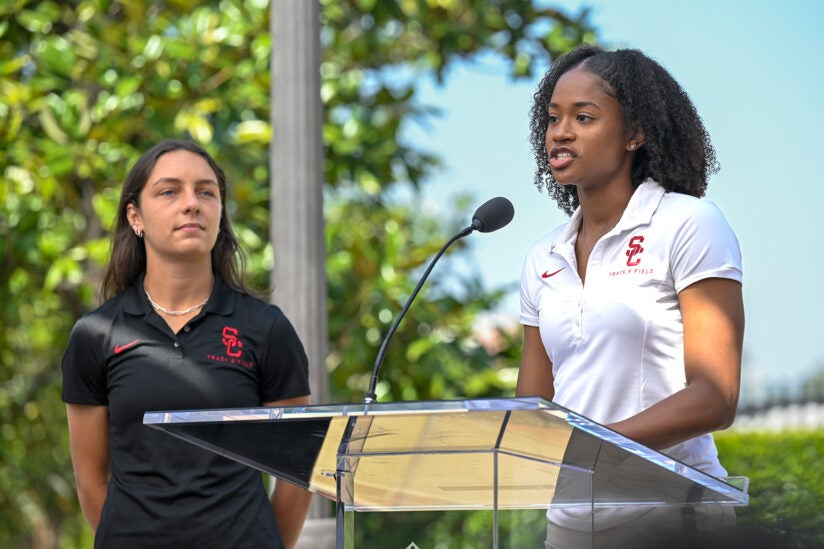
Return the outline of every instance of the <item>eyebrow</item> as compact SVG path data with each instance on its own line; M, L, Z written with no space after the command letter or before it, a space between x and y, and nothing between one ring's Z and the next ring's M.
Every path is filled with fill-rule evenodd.
M590 106L600 109L600 107L597 103L589 101L580 101L573 104L574 107L578 108ZM557 103L550 102L548 105L549 108L559 108Z
M175 184L181 184L184 182L178 178L170 177L161 177L150 184L153 186L160 184L168 183ZM218 186L217 180L212 179L209 178L205 179L200 179L194 182L196 184L208 184Z

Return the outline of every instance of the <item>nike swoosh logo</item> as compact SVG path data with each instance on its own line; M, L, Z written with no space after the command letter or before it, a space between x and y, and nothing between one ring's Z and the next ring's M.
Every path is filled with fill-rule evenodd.
M557 274L565 269L565 267L563 267L551 273L547 271L546 271L540 276L545 279L553 276Z
M116 345L114 348L114 354L119 354L124 351L134 346L142 340L140 339L134 339L136 340L130 342L123 345Z

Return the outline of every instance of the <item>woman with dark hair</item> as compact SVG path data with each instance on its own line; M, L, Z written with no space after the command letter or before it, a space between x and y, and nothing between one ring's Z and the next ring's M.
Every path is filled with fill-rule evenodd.
M122 190L109 264L102 285L105 303L76 322L63 358L63 399L67 404L71 452L81 507L95 534L95 547L291 547L295 545L310 504L310 493L287 482L278 482L270 500L260 472L141 424L145 411L162 410L304 405L309 403L308 368L303 346L283 311L250 295L243 283L244 257L225 211L227 184L224 172L204 149L192 142L167 140L150 149L133 165Z
M517 387L518 395L540 395L607 426L624 435L712 475L725 477L710 432L728 427L734 418L738 397L744 323L741 258L737 240L720 211L703 197L709 175L718 170L710 138L686 93L662 66L637 50L607 51L584 45L557 60L539 85L531 113L531 141L537 163L536 180L571 218L535 244L526 257L521 280L521 321L524 326L524 346ZM639 534L683 532L682 509L672 509L596 510L595 546L638 546ZM573 510L554 509L549 512L548 547L565 547L588 542L593 522ZM735 522L730 508L696 508L687 525L700 531Z
M178 140L166 140L145 153L135 164L128 174L121 194L112 246L112 254L102 284L103 298L108 299L132 285L146 269L146 250L141 235L135 240L139 227L130 220L129 209L139 206L141 193L158 159L166 153L177 151L185 151L201 157L214 174L221 206L225 203L227 190L226 178L222 169L206 151L193 142ZM211 251L211 263L227 285L234 289L243 293L248 293L241 277L245 268L245 255L233 232L230 220L221 213L218 229L218 237Z

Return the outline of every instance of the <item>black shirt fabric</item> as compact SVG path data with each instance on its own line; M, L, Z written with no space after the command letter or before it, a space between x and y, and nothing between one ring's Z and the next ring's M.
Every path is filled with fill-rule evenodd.
M144 412L166 410L256 407L265 402L309 395L307 358L302 345L290 322L279 308L228 288L217 276L212 295L203 310L175 334L149 304L144 293L142 280L76 321L63 360L63 399L66 403L109 406L110 483L95 540L95 547L283 547L260 472L142 424Z

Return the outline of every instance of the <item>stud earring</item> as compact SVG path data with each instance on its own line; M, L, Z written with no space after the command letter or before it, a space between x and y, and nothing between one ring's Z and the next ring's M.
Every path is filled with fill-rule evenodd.
M133 228L134 233L138 238L142 238L143 236L143 231L139 230L136 225L132 225L132 230Z
M637 146L637 144L635 143L631 143L630 148L633 150L635 150Z

